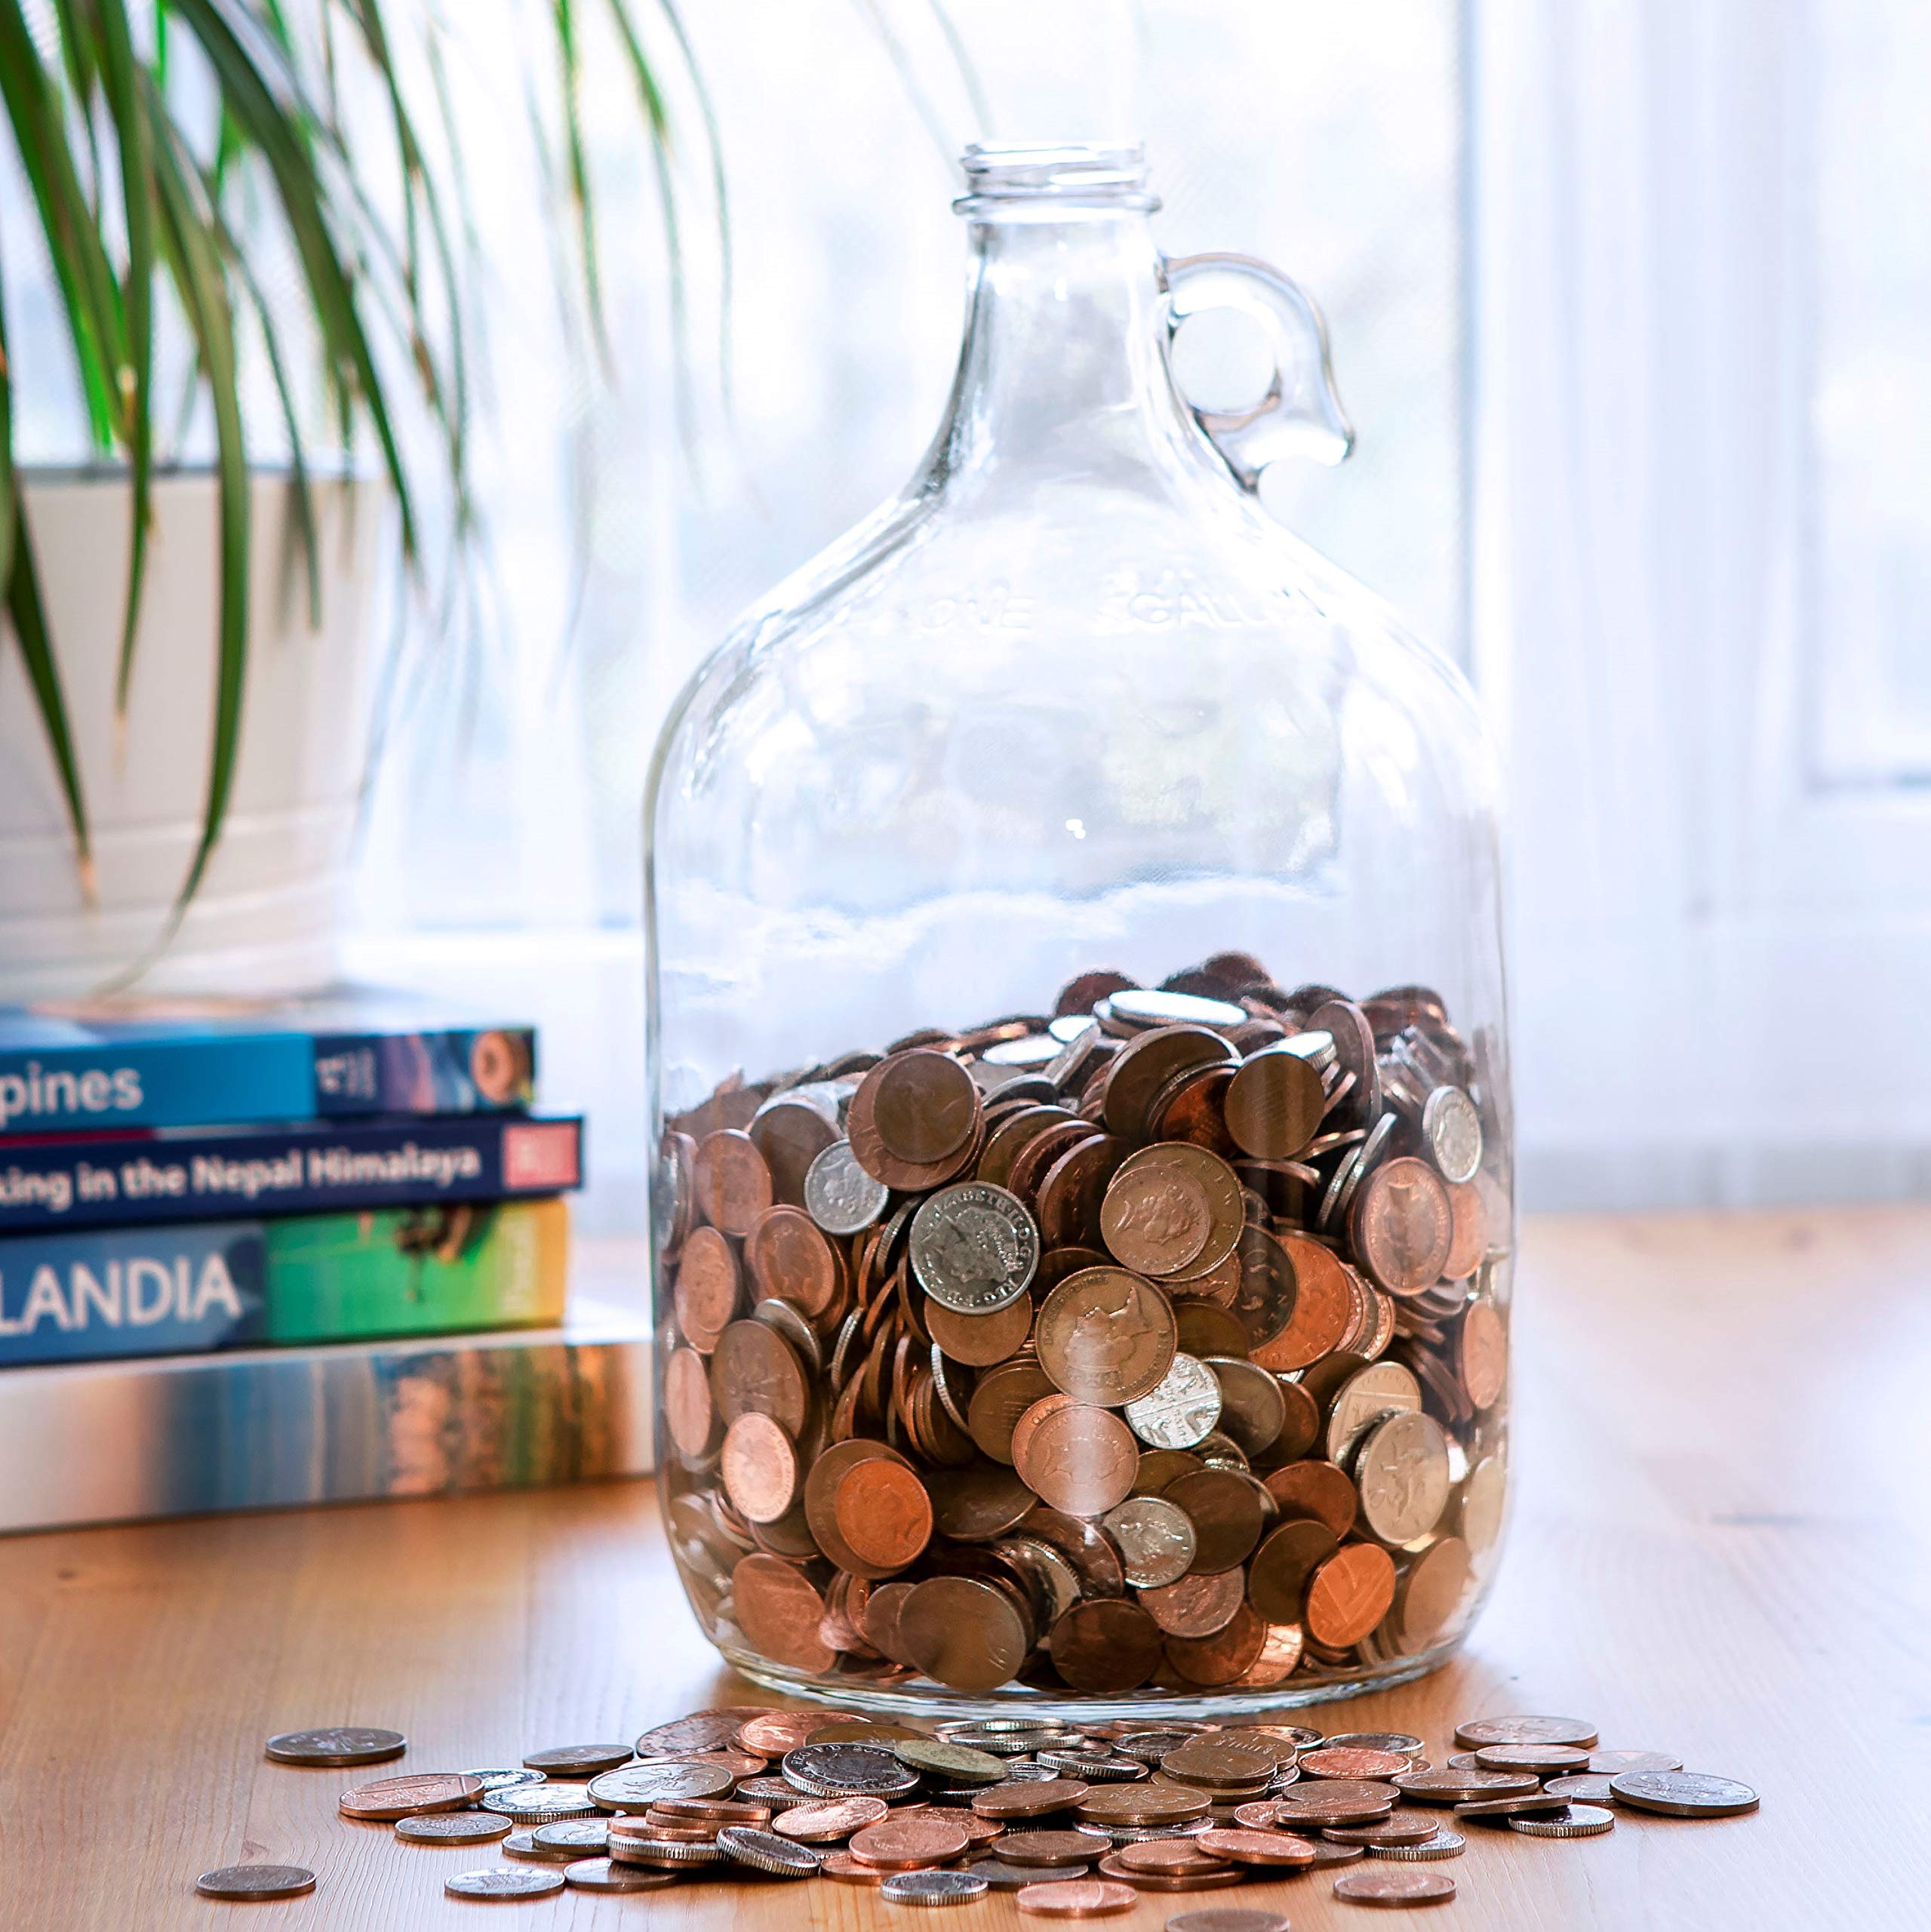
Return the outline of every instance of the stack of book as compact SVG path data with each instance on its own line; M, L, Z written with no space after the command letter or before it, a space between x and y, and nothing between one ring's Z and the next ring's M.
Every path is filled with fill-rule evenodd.
M565 1195L582 1183L582 1121L533 1114L536 1040L531 1028L454 1020L426 1001L343 990L272 1008L227 1003L0 1011L0 1527L558 1479L640 1467L643 1326L595 1311L564 1328L570 1234Z

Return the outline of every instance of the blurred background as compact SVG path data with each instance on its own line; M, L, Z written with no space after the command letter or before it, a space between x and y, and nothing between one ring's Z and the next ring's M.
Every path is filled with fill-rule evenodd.
M503 137L550 114L558 60L548 5L469 0L438 14L447 152L459 158L478 328L472 480L481 543L449 624L389 591L392 702L354 850L348 961L358 978L437 989L541 1026L546 1101L595 1118L585 1232L636 1234L644 1215L639 808L655 731L678 685L743 608L899 485L936 423L956 349L964 257L954 155L973 137L1140 137L1150 149L1167 251L1241 250L1284 267L1324 305L1358 453L1344 468L1279 477L1269 507L1403 610L1476 681L1507 772L1520 1152L1530 1209L1903 1197L1931 1185L1931 128L1920 104L1931 17L1906 0L711 0L687 17L634 8L662 81L666 186L612 9L580 7L574 141ZM74 462L88 445L17 170L0 194L19 458ZM574 277L568 180L593 184L604 344L559 290ZM263 449L277 433L263 370L248 390ZM204 405L183 425L185 457L213 448Z

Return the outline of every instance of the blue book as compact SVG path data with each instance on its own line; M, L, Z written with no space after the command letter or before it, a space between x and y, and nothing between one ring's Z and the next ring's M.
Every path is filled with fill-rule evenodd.
M0 1141L0 1236L118 1225L158 1225L238 1217L366 1209L540 1196L575 1189L582 1184L581 1119L473 1115L442 1118L313 1122L275 1128L183 1129Z
M422 997L340 986L299 1001L124 999L0 1009L0 1136L381 1115L429 1115L521 1111L533 1100L535 1042L533 1028L452 1018L446 1007Z

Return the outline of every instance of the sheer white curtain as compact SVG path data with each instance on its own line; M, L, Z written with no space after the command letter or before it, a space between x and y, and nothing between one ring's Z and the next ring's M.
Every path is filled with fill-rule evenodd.
M1931 34L1914 0L1483 0L1477 35L1477 671L1501 735L1511 786L1519 1114L1531 1201L1618 1204L1910 1194L1931 1183L1931 1037L1918 1019L1931 984L1931 667L1923 591L1930 555L1931 253L1923 219L1931 143L1920 94Z

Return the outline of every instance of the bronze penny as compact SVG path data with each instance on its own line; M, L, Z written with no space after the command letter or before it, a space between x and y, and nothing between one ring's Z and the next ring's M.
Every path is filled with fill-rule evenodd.
M1070 1515L1090 1518L1102 1515L1130 1494L1137 1466L1138 1447L1130 1429L1108 1409L1076 1403L1048 1417L1035 1429L1017 1472L1027 1485L1048 1506Z
M1293 1273L1293 1293L1286 1326L1271 1338L1255 1341L1252 1358L1269 1371L1284 1372L1305 1368L1338 1349L1351 1322L1353 1306L1346 1270L1330 1250L1305 1235L1284 1235L1278 1244Z
M1334 1895L1350 1903L1382 1907L1408 1907L1445 1903L1456 1897L1456 1881L1441 1873L1371 1866L1348 1872L1334 1881Z
M1247 1866L1301 1868L1311 1866L1314 1861L1314 1847L1301 1838L1278 1832L1235 1828L1213 1828L1200 1834L1194 1841L1207 1852Z
M1338 1540L1352 1531L1358 1509L1358 1494L1346 1474L1331 1463L1305 1460L1269 1472L1262 1484L1284 1518L1311 1519L1323 1523Z
M1561 1795L1539 1789L1518 1795L1503 1796L1462 1801L1454 1806L1454 1814L1457 1820L1505 1822L1514 1817L1541 1816L1567 1810L1568 1801Z
M761 1106L746 1130L771 1173L774 1198L780 1203L801 1207L805 1204L805 1180L816 1157L840 1140L836 1093L801 1088L774 1097Z
M1397 1815L1375 1823L1357 1826L1330 1825L1322 1827L1323 1837L1333 1842L1363 1847L1412 1845L1428 1841L1441 1829L1434 1816L1416 1817Z
M1078 1404L1075 1396L1056 1391L1040 1398L1021 1416L1013 1427L1011 1441L1011 1457L1016 1468L1030 1452L1030 1445L1036 1432L1049 1417Z
M1229 1063L1237 1056L1222 1035L1198 1026L1176 1025L1154 1029L1129 1041L1108 1065L1102 1116L1108 1131L1137 1143L1146 1138L1148 1112L1167 1083L1182 1071L1206 1066Z
M1038 1310L1036 1341L1040 1365L1056 1387L1083 1402L1116 1408L1148 1393L1158 1386L1173 1363L1177 1343L1171 1306L1160 1291L1124 1269L1095 1269L1070 1276L1052 1291Z
M968 1429L974 1442L982 1454L998 1462L1012 1463L1013 1432L1021 1417L1036 1403L1055 1392L1053 1384L1035 1360L1022 1358L1001 1364L979 1377L967 1410Z
M869 1567L887 1574L904 1568L921 1553L930 1538L933 1525L933 1504L925 1487L910 1467L900 1462L873 1459L850 1469L837 1489L834 1507L838 1529L847 1545Z
M986 1541L1013 1528L1038 1506L1038 1498L1015 1472L979 1464L962 1470L934 1470L927 1485L933 1501L936 1524L941 1535L967 1543Z
M730 1706L691 1714L652 1727L638 1737L632 1749L640 1759L684 1756L693 1752L732 1746L737 1742L741 1727L751 1719L770 1714L770 1707L761 1706Z
M1158 1146L1135 1156L1120 1167L1106 1189L1100 1216L1101 1233L1108 1249L1124 1266L1155 1277L1177 1275L1202 1256L1213 1231L1213 1211L1205 1189L1197 1179L1160 1157L1167 1149Z
M1456 1355L1457 1371L1468 1400L1477 1411L1488 1409L1500 1398L1506 1379L1508 1355L1507 1333L1502 1317L1490 1303L1478 1300L1470 1304L1459 1332Z
M1358 1543L1347 1546L1315 1570L1308 1586L1304 1623L1308 1637L1333 1649L1346 1649L1362 1641L1379 1625L1392 1604L1396 1580L1393 1561L1387 1552L1377 1546Z
M906 1459L885 1443L859 1438L832 1444L813 1462L804 1486L804 1506L807 1522L816 1547L842 1571L865 1580L875 1580L873 1567L847 1544L838 1525L837 1494L847 1476L861 1463L875 1460L901 1464ZM877 1571L879 1578L890 1574L889 1569Z
M975 1794L970 1808L981 1817L995 1820L1041 1817L1079 1807L1089 1796L1090 1787L1075 1779L1058 1778L996 1786Z
M818 1867L819 1875L840 1882L869 1887L881 1887L891 1875L887 1869L867 1865L848 1853L835 1853L823 1858Z
M1208 1574L1235 1568L1251 1555L1259 1540L1266 1514L1264 1491L1252 1478L1235 1471L1211 1468L1178 1477L1164 1492L1164 1498L1182 1510L1195 1525L1197 1546L1194 1567L1197 1574Z
M1032 1647L1033 1635L1014 1600L991 1583L963 1577L930 1577L915 1586L902 1606L897 1622L899 1639L913 1666L949 1688L978 1694L997 1689L1012 1679Z
M1158 1770L1167 1778L1213 1789L1228 1789L1270 1779L1281 1758L1260 1740L1248 1740L1235 1734L1215 1732L1188 1738L1161 1753Z
M801 1208L776 1204L761 1217L746 1244L746 1259L762 1295L789 1303L810 1316L821 1315L831 1304L840 1282L837 1260L827 1239Z
M1534 1796L1539 1788L1539 1780L1531 1775L1471 1770L1416 1770L1399 1774L1389 1780L1403 1796L1423 1803L1457 1804L1489 1799Z
M773 1204L770 1171L748 1133L728 1128L706 1135L698 1143L694 1158L693 1182L698 1206L712 1226L725 1234L740 1237L749 1235L761 1215Z
M855 1830L847 1847L850 1855L871 1865L893 1870L908 1870L940 1863L964 1854L970 1841L969 1834L952 1820L932 1810L921 1810L893 1814Z
M1092 1123L1065 1106L1025 1106L993 1122L989 1114L987 1140L976 1165L976 1178L990 1184L1007 1186L1016 1157L1047 1128L1071 1125L1079 1128L1081 1139L1091 1137L1095 1131Z
M1142 1606L1120 1599L1091 1598L1073 1604L1053 1625L1047 1644L1054 1667L1070 1688L1095 1694L1125 1692L1145 1683L1160 1666L1163 1648L1161 1629L1150 1614Z
M373 1781L343 1792L338 1801L338 1808L343 1816L360 1820L389 1822L426 1814L460 1810L474 1804L484 1792L482 1780L472 1775L440 1773L412 1774Z
M1044 1172L1036 1188L1036 1208L1042 1241L1048 1248L1070 1245L1097 1246L1102 1240L1102 1204L1114 1174L1133 1149L1130 1143L1117 1137L1091 1134L1061 1152Z
M1298 1667L1305 1651L1305 1635L1299 1623L1273 1622L1266 1624L1266 1634L1260 1654L1239 1681L1242 1688L1268 1688L1284 1681Z
M1471 1721L1457 1725L1454 1740L1458 1745L1471 1750L1507 1743L1542 1743L1564 1745L1594 1750L1599 1742L1597 1728L1586 1721L1564 1716L1514 1715Z
M1112 1856L1127 1873L1167 1873L1225 1869L1228 1861L1196 1850L1201 1838L1197 1835L1182 1839L1158 1840L1122 1844Z
M1138 983L1118 971L1108 969L1087 971L1076 977L1062 989L1054 1006L1055 1016L1088 1015L1099 1002L1116 992L1130 990Z
M1339 1069L1353 1079L1348 1100L1340 1112L1348 1120L1363 1125L1371 1124L1382 1113L1382 1097L1373 1029L1359 1008L1349 1000L1338 996L1314 1005L1306 1013L1305 1026L1309 1032L1327 1032L1332 1041Z
M957 1152L973 1134L979 1110L977 1091L965 1066L952 1056L924 1048L892 1054L866 1075L858 1091L869 1099L874 1128L888 1152L901 1162L921 1166L933 1164Z
M1248 1457L1259 1457L1275 1446L1285 1426L1287 1409L1284 1384L1264 1368L1238 1358L1214 1358L1207 1361L1219 1386L1222 1400L1219 1426ZM1311 1407L1311 1399L1297 1389L1297 1395Z
M766 1524L776 1521L791 1508L797 1494L798 1470L796 1456L790 1438L778 1423L761 1414L750 1413L739 1416L724 1434L720 1466L721 1478L733 1505L749 1522Z
M1355 1247L1361 1263L1379 1286L1397 1295L1418 1294L1438 1280L1452 1245L1452 1210L1446 1184L1432 1167L1414 1156L1401 1156L1383 1162L1361 1184L1352 1210Z
M1239 1682L1258 1661L1266 1644L1270 1626L1244 1601L1224 1630L1197 1640L1169 1637L1164 1647L1171 1669L1189 1683L1206 1687L1218 1687Z
M973 1367L989 1367L1007 1361L1024 1346L1032 1330L1035 1309L1031 1300L1022 1297L997 1312L981 1315L961 1314L930 1300L922 1312L933 1342L952 1360Z
M1105 1877L1124 1880L1140 1892L1195 1892L1238 1886L1249 1882L1247 1872L1241 1867L1217 1860L1207 1860L1167 1873L1137 1870L1121 1865L1115 1854L1101 1858L1097 1869Z
M768 1820L771 1810L767 1805L722 1798L666 1797L653 1800L645 1817L653 1824L762 1824Z
M1470 1551L1462 1539L1451 1536L1440 1538L1411 1564L1398 1586L1394 1614L1397 1640L1404 1654L1412 1654L1429 1647L1446 1632L1468 1600L1474 1578Z
M1471 1181L1447 1183L1451 1215L1450 1251L1441 1269L1444 1279L1462 1281L1473 1275L1488 1252L1487 1211L1478 1183Z
M1023 1887L1014 1895L1018 1909L1022 1913L1050 1917L1081 1918L1115 1915L1133 1910L1139 1894L1133 1885L1111 1881L1084 1879L1051 1881Z
M1228 1129L1224 1112L1224 1097L1234 1076L1234 1068L1226 1065L1214 1065L1180 1071L1160 1088L1147 1110L1148 1133L1155 1141L1185 1141L1203 1147L1224 1158L1238 1158L1241 1150Z
M758 1552L741 1558L732 1571L732 1588L736 1620L752 1649L773 1661L807 1672L829 1671L837 1655L819 1635L826 1610L823 1600L801 1569L779 1558Z
M1145 1149L1122 1165L1122 1173L1136 1162L1158 1161L1167 1171L1199 1187L1207 1201L1210 1220L1207 1245L1197 1260L1170 1277L1177 1293L1183 1284L1196 1282L1234 1257L1246 1226L1246 1207L1238 1177L1228 1162L1208 1149L1192 1143L1179 1142Z
M1174 1306L1179 1351L1203 1361L1210 1357L1238 1355L1248 1348L1248 1335L1235 1311L1195 1298L1190 1294L1176 1300Z
M1260 1158L1287 1159L1299 1152L1317 1132L1327 1103L1320 1075L1308 1060L1285 1047L1274 1047L1250 1055L1233 1075L1223 1103L1229 1134L1246 1153Z
M693 1347L673 1348L665 1366L663 1398L666 1426L679 1453L692 1463L702 1461L716 1452L721 1440L720 1428L712 1397L708 1364Z
M1268 1460L1292 1462L1306 1457L1318 1443L1322 1430L1320 1410L1310 1392L1299 1383L1280 1380L1276 1378L1282 1400L1282 1422L1280 1432L1269 1447Z
M1298 1762L1304 1777L1321 1780L1382 1780L1413 1768L1413 1758L1406 1753L1351 1747L1324 1746L1301 1753Z
M1308 1583L1318 1568L1336 1553L1339 1541L1327 1524L1311 1520L1290 1520L1271 1532L1255 1553L1249 1571L1248 1594L1254 1608L1261 1616L1276 1623L1299 1623Z
M1188 1575L1172 1585L1138 1592L1139 1601L1167 1636L1184 1639L1204 1639L1226 1629L1241 1607L1245 1595L1241 1572L1237 1569L1208 1575Z
M1137 1783L1092 1787L1075 1808L1081 1819L1096 1824L1136 1828L1182 1823L1207 1816L1213 1802L1207 1793L1173 1786Z
M990 1850L995 1857L1015 1866L1044 1866L1090 1863L1095 1854L1095 1841L1077 1831L1029 1830L1002 1833L991 1841Z
M678 1327L687 1342L702 1353L709 1354L736 1312L739 1296L739 1275L736 1258L728 1241L714 1226L694 1229L684 1245L673 1294Z
M712 1361L712 1395L719 1415L727 1428L742 1415L755 1413L770 1417L795 1441L803 1435L810 1407L810 1386L802 1364L793 1346L770 1326L755 1320L733 1321L719 1337Z

